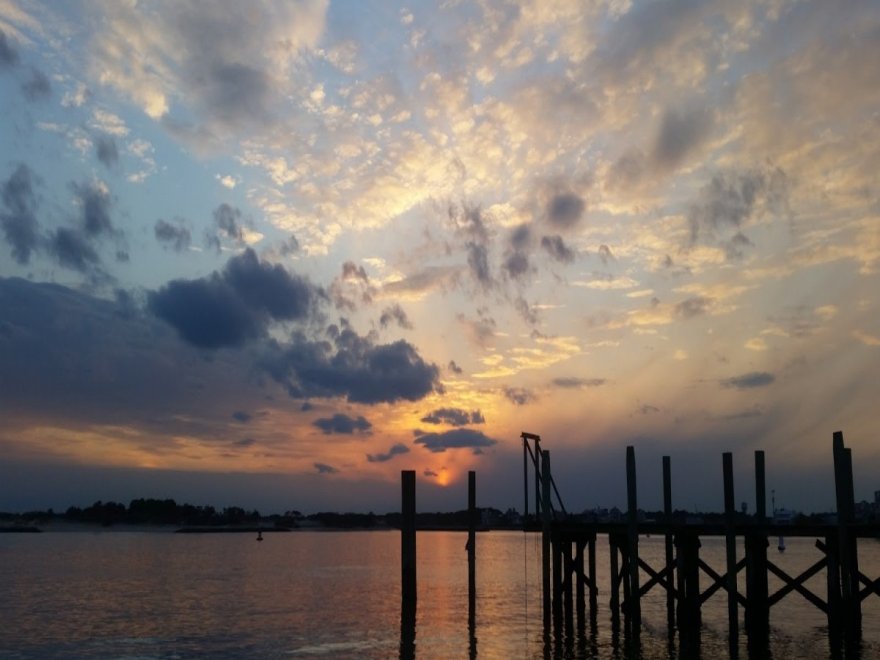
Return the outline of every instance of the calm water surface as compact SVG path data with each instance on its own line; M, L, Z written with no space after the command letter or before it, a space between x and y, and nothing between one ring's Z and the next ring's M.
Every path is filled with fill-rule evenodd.
M365 658L397 657L400 647L400 537L398 532L301 532L267 535L261 544L248 534L206 535L104 531L0 536L0 657L9 658L361 657ZM492 532L477 535L477 608L475 640L469 636L467 620L467 565L464 533L422 532L418 534L418 608L415 646L417 658L459 658L474 654L487 658L543 657L545 651L541 628L540 537L518 532ZM773 608L771 655L781 659L829 657L824 615L795 593ZM598 554L600 608L597 635L560 653L602 658L623 656L611 636L607 605L609 590L607 542L600 538ZM643 600L642 658L677 658L666 637L665 596L656 589ZM703 657L727 657L726 597L720 590L704 607ZM770 557L784 570L796 574L820 558L813 539L787 539L787 553ZM880 597L864 601L864 658L880 658ZM862 540L860 554L863 572L874 578L880 576L880 542ZM700 555L720 573L724 566L724 539L707 539ZM640 553L651 565L660 566L663 538L641 538ZM824 598L824 572L806 584ZM782 585L771 577L771 592ZM745 658L745 636L740 645Z

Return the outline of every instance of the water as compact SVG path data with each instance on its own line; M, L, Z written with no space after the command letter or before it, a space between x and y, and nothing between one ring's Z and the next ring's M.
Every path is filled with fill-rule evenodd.
M398 532L301 532L267 535L261 544L248 534L206 535L102 531L0 536L0 657L9 658L357 657L362 658L397 657L400 647L400 537ZM481 533L477 538L477 610L474 647L468 633L466 534L449 532L418 533L418 601L415 653L419 658L460 658L475 650L479 658L544 657L541 626L540 537L516 532ZM830 657L823 613L793 593L771 610L771 657L788 659ZM597 635L568 652L601 658L624 655L612 639L607 606L609 591L607 542L600 538L597 555L600 593ZM642 658L674 658L666 636L665 595L657 588L643 599ZM727 657L726 595L721 590L704 605L703 657ZM771 561L795 575L821 557L810 539L790 538L783 556L771 548ZM880 657L880 597L864 600L864 658ZM880 543L865 540L860 547L861 570L872 578L880 577ZM720 573L724 566L724 539L705 539L700 555ZM641 538L640 553L653 567L661 565L663 539ZM807 587L824 598L824 572L807 582ZM771 577L771 593L782 584ZM745 658L746 642L742 635L741 650Z

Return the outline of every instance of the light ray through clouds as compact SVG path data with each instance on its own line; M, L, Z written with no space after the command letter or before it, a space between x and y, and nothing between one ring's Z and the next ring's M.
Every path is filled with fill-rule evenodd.
M558 457L572 507L620 504L624 445L634 443L646 462L671 453L679 470L711 473L719 452L732 449L745 478L753 449L766 449L774 487L789 507L822 510L833 503L828 466L831 431L842 429L857 455L857 498L868 498L880 460L874 437L880 356L880 9L874 2L559 2L350 3L326 1L183 4L171 2L0 3L0 298L0 444L4 456L0 508L66 506L71 483L116 484L98 499L141 497L171 482L181 499L202 500L227 478L241 497L274 509L394 509L399 469L418 469L428 506L460 507L453 487L468 468L480 471L485 504L506 508L521 501L513 482L520 430L540 433ZM715 480L700 476L681 495L683 505L721 506ZM53 475L50 485L11 479L13 474ZM824 485L806 493L797 486L807 475Z

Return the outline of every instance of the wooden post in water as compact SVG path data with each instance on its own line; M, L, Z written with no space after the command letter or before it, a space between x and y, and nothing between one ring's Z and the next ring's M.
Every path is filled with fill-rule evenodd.
M476 529L478 513L476 506L476 471L468 471L468 539L467 543L468 563L468 585L469 627L473 629L475 622L476 576L475 560L476 556Z
M639 634L641 621L640 602L638 535L638 518L635 457L633 446L628 446L626 453L628 518L627 538L627 550L628 572L627 576L629 588L627 619L631 634L637 638Z
M591 626L595 627L597 619L598 603L598 588L596 575L596 536L594 533L588 542L588 567L590 579L590 605L589 603Z
M401 588L401 643L400 656L408 658L413 657L414 653L416 608L417 594L416 561L415 486L415 471L405 469L401 472L402 494L401 541L401 569L402 573Z
M412 605L414 610L417 597L416 562L416 536L415 513L415 470L405 470L401 472L402 482L401 560L402 572L402 595L404 602Z
M769 613L767 565L767 551L768 543L766 533L759 531L752 531L745 536L746 552L746 578L747 600L745 616L747 633L749 637L750 648L764 649L769 635ZM766 508L765 462L764 451L759 450L755 453L756 523L762 529L767 523Z
M677 621L681 646L681 657L699 657L701 617L699 566L699 555L700 541L697 533L683 529L676 532L675 539L679 602L677 614Z
M838 562L841 588L840 619L844 624L844 630L847 647L855 644L860 636L861 628L861 609L858 573L857 540L849 527L854 518L854 492L851 450L844 447L842 432L838 431L833 433L833 450L838 526Z
M615 633L619 629L620 613L620 587L621 577L618 560L619 556L617 536L613 532L609 532L608 538L610 553L611 585L610 605L612 620L612 628Z
M668 629L673 630L675 623L675 599L673 589L674 570L670 570L674 560L673 547L673 537L670 529L673 521L671 494L671 460L669 456L662 456L663 484L664 517L667 528L665 535L665 566L667 570L667 579L666 600Z
M726 451L723 455L723 470L726 552L726 585L728 604L728 629L730 658L736 658L738 654L738 626L736 548L734 484L733 478L732 453Z
M550 456L548 451L537 450L543 455L540 461L541 471L541 507L536 510L536 514L540 510L542 522L542 593L544 628L545 637L549 633L551 618L550 573L551 550L550 533L550 495L551 491Z

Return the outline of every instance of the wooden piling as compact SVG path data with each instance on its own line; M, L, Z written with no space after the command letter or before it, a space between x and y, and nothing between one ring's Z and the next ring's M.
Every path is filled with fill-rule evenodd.
M737 594L737 572L735 518L735 505L732 457L731 452L724 452L723 457L723 474L726 548L726 584L728 607L728 635L730 658L736 658L738 654L738 617Z
M405 469L401 474L402 494L401 545L401 637L400 654L402 658L414 658L416 608L417 596L416 561L415 486L415 471Z
M405 604L411 605L414 610L417 598L416 547L415 500L415 470L405 470L401 472L402 486L401 554L402 580L402 597Z
M620 613L620 593L621 573L619 567L619 558L618 541L615 534L609 533L608 538L610 553L611 585L610 604L612 623L612 628L615 632L619 629Z
M671 568L674 560L673 547L673 536L671 530L673 519L671 492L671 460L669 456L662 456L664 520L667 527L665 535L665 566L668 570L667 577L666 601L667 611L667 623L670 630L675 627L675 597L672 587L674 574Z
M680 639L683 649L687 647L689 655L682 653L682 657L700 657L693 651L699 648L700 631L701 623L699 565L699 554L700 542L697 533L689 530L681 530L675 534L677 572L679 601L677 615L677 623Z
M589 602L591 623L594 627L597 621L598 599L598 591L596 567L596 535L594 533L588 542L588 567L590 582L589 586L590 590Z
M746 603L745 621L750 647L764 648L769 634L769 589L767 573L767 550L768 544L766 532L750 531L745 536L746 564ZM757 450L755 455L756 521L758 526L763 527L767 522L766 515L765 455L763 451Z
M541 479L540 483L541 505L540 509L536 508L536 513L540 510L542 523L542 593L544 628L545 635L549 634L551 618L550 572L551 552L550 525L551 521L550 498L550 456L549 451L542 451L538 449L538 453L543 456L540 462L541 470Z
M475 471L468 471L468 539L467 543L468 565L468 592L469 624L473 627L475 620L476 582L476 531L478 512L476 505L476 475Z
M628 509L627 544L627 576L629 591L627 598L627 621L631 634L638 636L641 624L639 572L637 491L636 482L636 466L633 446L628 446L626 452L627 495Z

